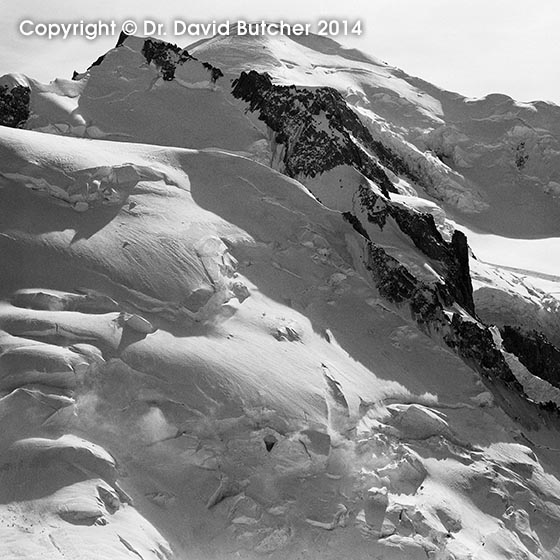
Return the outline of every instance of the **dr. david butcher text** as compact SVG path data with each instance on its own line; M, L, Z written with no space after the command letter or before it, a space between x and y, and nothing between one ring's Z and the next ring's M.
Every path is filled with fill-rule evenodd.
M179 36L184 35L197 36L220 35L226 36L233 34L241 36L248 35L252 36L277 35L291 35L300 36L312 34L310 23L290 23L282 21L276 22L268 22L264 21L256 22L249 22L242 20L218 22L214 21L204 23L188 22L181 20L175 20L173 23L174 35Z

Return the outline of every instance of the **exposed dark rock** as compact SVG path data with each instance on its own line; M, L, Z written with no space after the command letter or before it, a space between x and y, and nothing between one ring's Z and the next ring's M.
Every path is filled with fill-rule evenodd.
M410 273L406 267L401 264L395 259L386 253L384 249L370 241L367 245L367 252L365 256L365 265L367 270L371 272L373 278L381 295L390 301L399 304L411 299L414 292L417 288L419 281Z
M468 311L474 316L475 312L475 308L469 261L469 252L468 240L465 234L459 230L455 230L452 236L451 245L452 254L454 258L454 262L450 264L451 274L454 280L453 284L457 287L459 297L456 298L463 306Z
M176 68L189 60L198 61L196 57L190 55L186 49L182 49L177 45L154 39L147 38L144 42L141 53L149 64L153 62L160 72L164 81L172 81L175 77ZM218 79L224 76L223 72L218 68L207 62L199 62L210 74L210 80L214 85ZM118 39L115 48L121 47L129 36L126 32L121 31ZM92 63L88 69L101 65L107 55L105 53ZM81 74L74 72L72 79L75 80L80 79Z
M435 224L433 216L428 213L421 213L392 204L389 208L389 213L395 220L402 231L409 236L417 248L434 261L434 269L444 277L446 285L456 301L468 311L471 315L475 315L472 285L470 275L468 245L466 237L462 232L455 230L451 242L446 242L442 237Z
M142 53L148 63L154 63L161 73L164 81L171 81L174 79L177 66L179 66L190 60L194 61L198 61L198 59L189 54L186 49L182 49L176 45L157 40L150 39L146 39L142 49ZM202 66L210 73L210 82L215 84L217 80L224 75L220 69L207 62L201 62Z
M342 215L345 220L352 225L355 231L356 231L365 238L369 240L370 239L369 235L363 226L360 221L355 215L350 212L343 212Z
M211 81L212 83L216 83L216 82L219 78L224 76L223 72L218 68L214 66L207 62L203 62L202 64L204 68L208 70L210 72L211 76Z
M170 81L174 79L176 66L194 58L186 51L176 45L155 40L150 39L146 39L142 49L142 53L148 63L153 62L159 69L162 75L163 80Z
M560 389L560 349L551 343L543 333L536 331L526 331L517 327L507 325L500 329L504 347L507 351L515 355L524 366L533 374L547 381Z
M364 265L370 273L381 295L395 304L408 304L413 317L424 330L441 334L445 343L457 352L462 359L482 375L494 381L500 380L520 394L524 394L523 388L517 381L500 350L496 347L491 333L488 328L473 320L464 320L458 313L454 313L450 322L443 309L453 301L446 287L441 284L430 285L420 281L413 276L408 269L374 243L367 241Z
M444 337L445 342L452 348L456 349L458 353L467 363L484 376L495 380L499 379L505 382L512 388L523 394L523 388L514 376L503 355L496 346L491 333L488 328L474 321L463 319L458 313L454 313L451 321L452 333Z
M242 73L232 84L232 94L249 104L249 111L258 113L259 119L263 121L276 133L275 141L285 147L283 156L284 172L291 177L302 176L312 177L341 165L352 166L378 185L387 196L389 191L396 192L391 181L376 158L385 166L396 173L404 173L409 170L403 160L380 142L373 139L369 131L347 104L337 90L327 87L312 88L274 85L268 74L251 71ZM360 148L353 139L359 140L364 149Z
M560 407L553 401L548 401L545 403L538 403L538 407L543 411L549 414L555 418L557 419L560 418Z
M411 238L417 248L421 250L425 255L434 260L445 262L451 257L450 253L450 249L447 244L443 239L435 224L433 216L427 213L422 213L397 205L388 206L388 212L395 220L402 231Z
M224 75L221 69L207 62L202 62L203 67L210 73L210 80L212 84L215 84L219 78L223 77Z
M367 185L362 184L359 188L358 193L359 200L361 205L366 211L369 222L377 224L382 229L384 228L389 212L387 201L373 192L371 188Z
M128 34L123 31L121 31L118 38L115 48L117 48L123 45L126 40L129 36Z
M368 242L366 258L364 264L371 274L381 295L390 301L399 304L408 303L413 317L419 324L425 326L429 331L433 326L437 330L448 323L444 313L444 306L450 304L453 300L444 286L440 284L430 285L419 280L403 265L394 258L387 254L385 250L374 243Z
M0 86L0 125L15 128L22 128L30 115L30 88L18 85L9 90L8 86Z
M525 142L523 141L516 146L515 151L515 164L518 170L521 171L523 170L529 158L529 156L526 152Z
M103 61L104 61L106 54L99 56L90 66L88 69L88 70L96 66L100 66Z
M455 230L451 242L445 241L436 226L433 216L428 213L422 213L391 202L376 194L367 185L362 185L359 190L359 199L362 206L367 212L368 220L383 229L389 216L393 218L402 232L409 236L415 246L433 261L434 268L443 278L449 292L458 303L474 316L475 310L469 264L469 250L466 236L462 232Z
M271 434L267 434L263 439L267 452L271 452L274 447L277 443L278 442L277 438L273 435Z

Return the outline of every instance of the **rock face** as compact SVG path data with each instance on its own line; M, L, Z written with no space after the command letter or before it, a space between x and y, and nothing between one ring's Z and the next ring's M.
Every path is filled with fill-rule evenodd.
M184 49L182 49L175 45L154 40L146 39L142 52L148 64L152 62L159 67L163 80L170 81L174 79L176 66L194 58Z
M186 49L182 49L176 45L152 39L146 39L142 49L142 53L148 63L154 63L159 69L164 81L172 81L175 77L175 73L178 66L182 66L185 62L192 61L198 61L198 59L189 54ZM215 83L223 74L220 69L215 67L207 62L201 62L202 65L210 74L211 83Z
M341 165L349 165L377 184L385 194L395 189L387 174L377 161L396 173L408 173L408 168L398 156L380 142L374 140L370 133L357 116L348 106L339 92L333 88L323 87L310 89L293 86L274 85L269 74L253 71L242 73L233 83L233 96L249 103L249 110L258 114L259 119L265 122L275 134L274 141L283 147L283 171L291 177L312 177ZM356 144L353 137L363 144L363 148Z
M391 202L390 193L397 191L386 170L396 175L403 175L422 182L400 157L381 142L374 140L371 134L338 91L332 88L307 88L275 85L269 75L251 71L242 73L232 84L232 95L248 103L248 110L255 113L275 133L274 142L282 147L282 171L291 177L311 178L342 165L353 167L380 188L381 193L377 194L364 182L358 187L357 199L362 210L367 213L368 220L383 228L389 216L393 218L400 230L412 240L416 247L434 262L434 268L443 278L450 296L474 316L473 294L469 268L469 250L465 234L455 231L450 242L445 241L437 228L432 215L416 211L403 205ZM357 226L357 218L348 210L344 215ZM321 184L313 192L321 198Z
M503 381L523 395L523 388L516 379L506 362L503 355L496 346L490 330L484 326L473 321L463 319L459 314L455 313L451 319L452 334L447 335L443 338L450 347L456 349L459 354L468 363L472 364L476 370L486 377Z
M30 101L30 88L18 85L14 87L10 90L7 85L0 86L0 125L15 128L19 128L23 127L29 117L30 113L29 107Z
M194 57L185 49L180 48L175 44L168 43L160 40L148 38L144 41L141 53L148 64L153 63L158 69L164 81L174 81L177 67L182 67L185 63L190 61L199 62L198 58ZM203 68L209 72L211 84L215 84L218 79L223 76L223 72L218 68L207 62L200 62ZM121 32L117 41L115 48L121 47L131 35ZM99 66L104 62L106 55L100 55L90 66L88 70L94 67ZM86 75L74 71L72 80L81 80Z
M417 320L428 324L443 319L443 307L440 299L444 293L437 294L434 288L416 279L405 266L386 253L384 249L369 241L366 245L364 260L365 268L370 271L374 281L382 296L390 301L398 304L409 303L414 314L418 312Z
M551 343L544 334L537 331L526 331L518 327L506 325L500 331L502 336L503 344L506 350L518 357L522 364L533 374L547 381L560 389L560 349Z
M454 350L468 363L484 376L493 380L501 380L523 395L523 390L507 364L502 353L498 349L488 328L472 319L465 320L456 312L449 321L444 309L454 301L445 286L439 283L432 285L420 281L404 266L371 241L367 241L364 257L365 268L370 272L382 296L394 303L408 305L413 317L422 328L434 334L440 334L447 345Z
M433 261L437 272L442 276L449 292L457 302L465 308L471 315L475 314L472 285L470 276L468 243L465 235L459 230L454 231L450 242L445 241L436 226L434 219L431 214L418 212L380 197L363 185L359 192L359 198L361 205L367 213L368 221L376 223L382 230L389 216L393 218L402 232L409 236L417 248Z

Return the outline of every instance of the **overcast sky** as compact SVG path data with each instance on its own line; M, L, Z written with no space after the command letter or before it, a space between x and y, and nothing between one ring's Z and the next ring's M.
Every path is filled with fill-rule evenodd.
M114 46L117 37L100 38L89 42L86 38L52 39L23 37L19 31L19 23L26 18L35 22L68 22L133 19L139 23L148 18L168 24L174 19L208 22L240 19L257 20L286 20L312 23L325 16L352 21L362 19L364 30L363 36L338 40L371 54L441 87L470 96L480 96L495 92L505 93L521 101L544 99L560 104L560 1L553 0L282 0L273 4L260 1L211 0L193 2L170 0L99 0L89 3L85 0L12 0L3 6L0 24L0 42L2 50L0 73L20 72L47 82L56 77L70 77L74 69L82 71L101 54ZM197 39L168 35L167 39L184 46Z

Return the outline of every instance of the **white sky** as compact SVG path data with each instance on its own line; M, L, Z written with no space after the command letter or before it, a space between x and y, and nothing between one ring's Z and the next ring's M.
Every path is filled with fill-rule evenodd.
M470 96L479 96L495 92L505 93L521 101L544 99L560 104L560 1L553 0L282 0L273 4L251 0L212 0L189 2L182 0L101 0L87 3L83 0L10 0L4 0L0 25L0 73L20 72L44 81L59 77L70 77L74 69L82 71L101 54L113 47L117 37L88 40L81 38L51 40L22 37L17 29L21 20L30 19L36 22L68 22L133 19L139 22L147 18L166 23L176 19L207 22L215 19L280 20L314 22L326 16L350 20L363 19L365 32L360 38L340 41L371 54L441 87ZM186 36L175 38L170 35L166 39L184 46L197 40Z

